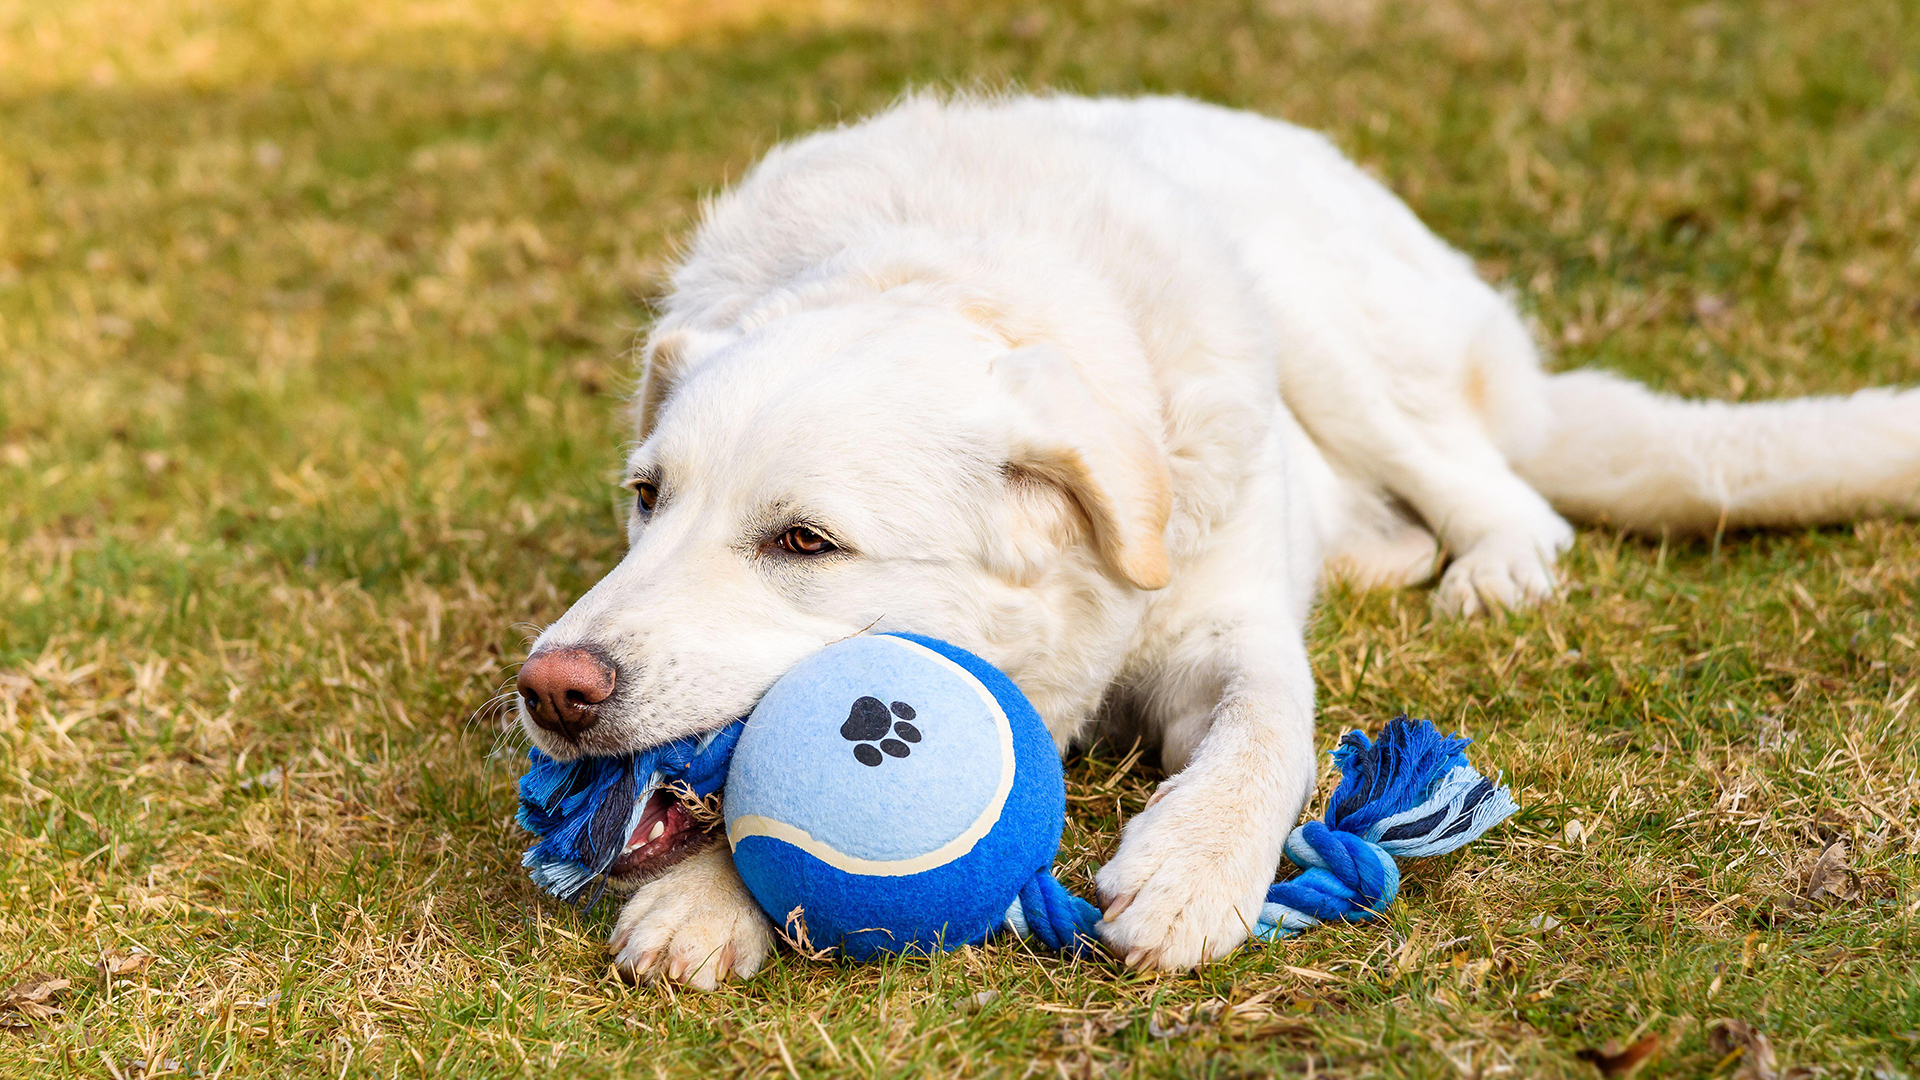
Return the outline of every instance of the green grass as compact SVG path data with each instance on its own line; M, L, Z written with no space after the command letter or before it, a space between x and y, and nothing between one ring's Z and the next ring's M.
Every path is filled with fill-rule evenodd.
M1656 1038L1644 1076L1736 1075L1711 1026L1740 1019L1768 1034L1782 1066L1888 1078L1920 1071L1920 703L1920 528L1895 523L1664 545L1588 530L1570 558L1566 602L1501 621L1434 621L1425 593L1328 597L1314 631L1325 743L1404 708L1473 732L1482 765L1506 771L1526 810L1482 844L1416 873L1388 922L1327 929L1190 974L1146 976L1032 956L1013 945L856 968L784 957L754 981L709 996L619 984L602 943L613 907L582 915L542 899L521 876L511 811L516 747L483 711L527 639L621 554L615 488L631 335L699 201L780 137L874 109L914 83L1178 91L1322 127L1521 298L1562 364L1602 364L1686 393L1747 399L1920 379L1920 11L1899 0L1812 4L1326 0L784 5L582 4L574 17L412 0L17 0L0 8L0 970L71 978L55 1016L0 1032L0 1076L437 1075L1573 1076L1597 1075L1580 1051ZM1081 886L1155 779L1101 747L1071 765L1074 805L1063 861ZM1853 874L1828 901L1796 902L1812 857L1844 838ZM139 947L158 959L105 979L96 963Z

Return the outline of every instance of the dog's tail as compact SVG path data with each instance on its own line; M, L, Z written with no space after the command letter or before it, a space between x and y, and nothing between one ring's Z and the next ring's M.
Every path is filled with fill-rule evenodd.
M1552 418L1540 450L1514 463L1518 472L1564 515L1645 532L1716 532L1725 528L1835 523L1872 515L1920 515L1920 390L1872 389L1841 397L1823 397L1740 404L1676 399L1600 371L1576 371L1547 378L1546 392Z

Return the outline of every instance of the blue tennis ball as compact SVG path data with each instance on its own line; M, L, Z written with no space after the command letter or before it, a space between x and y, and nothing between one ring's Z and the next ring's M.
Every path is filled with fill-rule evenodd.
M1008 678L983 660L950 644L918 636L881 634L842 640L803 661L774 684L751 714L732 758L723 801L727 835L739 874L769 917L784 928L797 910L814 948L837 947L854 960L882 952L928 952L981 942L1001 927L1022 885L1053 864L1066 811L1063 776L1056 749L1036 711Z

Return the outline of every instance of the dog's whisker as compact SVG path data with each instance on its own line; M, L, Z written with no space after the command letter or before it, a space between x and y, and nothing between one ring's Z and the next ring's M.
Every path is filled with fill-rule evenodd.
M503 715L510 710L518 696L513 691L504 690L488 699L475 709L469 716L464 727L469 730L482 725L491 725L497 729L506 727L502 722Z

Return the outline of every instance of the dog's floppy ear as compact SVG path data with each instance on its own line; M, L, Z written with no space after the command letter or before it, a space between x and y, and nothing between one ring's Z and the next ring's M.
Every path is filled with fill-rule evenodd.
M637 438L642 442L652 433L663 405L689 366L697 360L696 353L703 354L733 339L734 334L689 328L656 329L640 351L642 370L640 384L632 404Z
M650 336L640 352L642 368L641 381L633 402L633 411L637 439L644 441L653 430L661 407L672 387L677 370L681 366L690 336L689 331L676 329L656 332Z
M1133 394L1104 393L1089 383L1069 356L1049 345L1034 345L1016 349L994 361L993 372L1006 389L1013 416L1009 468L1062 488L1076 502L1091 524L1095 545L1111 570L1140 589L1159 589L1170 581L1170 565L1163 535L1171 509L1171 478L1161 439L1157 407L1146 387Z

